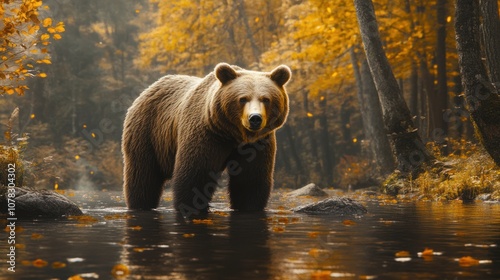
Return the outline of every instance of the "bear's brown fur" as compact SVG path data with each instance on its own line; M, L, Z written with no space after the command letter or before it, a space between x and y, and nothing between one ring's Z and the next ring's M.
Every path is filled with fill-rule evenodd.
M217 65L214 71L203 78L178 75L170 75L163 77L148 88L137 98L129 109L125 118L122 142L122 150L124 157L124 193L129 209L152 209L158 206L165 180L171 180L174 197L174 207L186 215L207 211L209 202L216 187L216 180L225 168L229 174L229 192L231 208L242 211L263 210L266 206L273 183L273 174L276 148L275 137L275 130L283 125L288 114L288 97L284 87L292 75L288 66L280 66L269 72L258 72L245 70L239 67L222 63Z

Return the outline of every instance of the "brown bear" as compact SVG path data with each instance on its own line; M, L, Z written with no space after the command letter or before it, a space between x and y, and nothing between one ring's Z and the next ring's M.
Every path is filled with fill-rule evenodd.
M265 209L272 187L276 148L275 130L284 124L289 111L288 96L284 87L291 77L291 70L286 66L282 65L269 72L259 72L246 70L236 66L221 63L216 66L214 71L203 78L180 75L166 75L149 87L136 99L128 110L125 120L122 141L122 150L124 157L124 191L127 204L130 209L152 209L158 206L164 183L169 179L173 192L175 209L186 215L206 212L222 171L227 170L229 177L228 190L232 209L243 211L259 211Z

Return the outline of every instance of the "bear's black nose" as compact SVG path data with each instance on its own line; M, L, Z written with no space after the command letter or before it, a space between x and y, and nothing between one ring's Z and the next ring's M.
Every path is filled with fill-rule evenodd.
M259 114L250 114L248 118L250 125L250 129L252 130L256 130L260 129L262 122L262 116Z

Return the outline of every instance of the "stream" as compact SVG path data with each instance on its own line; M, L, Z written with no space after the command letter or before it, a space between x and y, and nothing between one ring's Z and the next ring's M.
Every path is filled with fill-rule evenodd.
M267 211L263 213L234 213L227 208L227 199L223 193L216 194L211 213L197 220L185 219L172 210L171 198L167 196L157 211L143 212L128 212L119 191L69 191L65 194L79 204L86 215L82 218L53 220L17 220L15 272L9 272L6 255L9 247L5 233L0 240L0 251L4 257L0 265L0 279L67 279L78 274L84 279L223 279L484 279L500 279L500 204L482 202L467 204L459 202L403 202L395 199L363 196L356 197L369 209L364 216L342 217L298 214L285 210L314 198L307 198L297 201L287 200L279 190L273 194ZM458 261L465 256L471 256L475 261Z

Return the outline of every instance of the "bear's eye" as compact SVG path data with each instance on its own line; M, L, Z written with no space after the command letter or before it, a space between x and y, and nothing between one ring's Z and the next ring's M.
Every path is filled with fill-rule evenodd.
M239 100L240 104L246 104L248 102L248 98L244 97L241 97Z
M261 99L261 102L265 104L269 104L270 102L270 98L264 97Z

